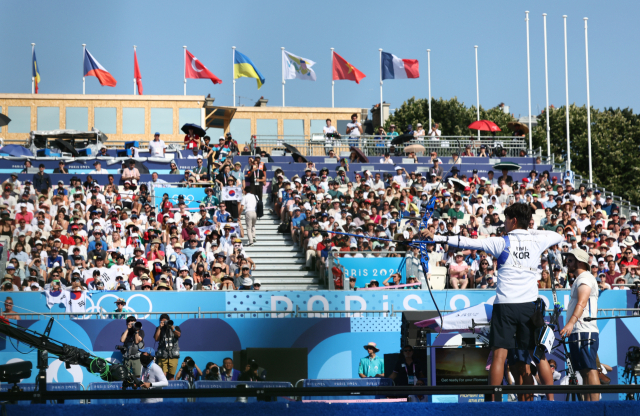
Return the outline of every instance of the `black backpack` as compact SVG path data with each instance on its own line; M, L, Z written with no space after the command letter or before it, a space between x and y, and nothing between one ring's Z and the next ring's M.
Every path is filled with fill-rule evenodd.
M291 232L291 224L290 220L279 225L277 229L277 232L282 234Z
M263 202L257 195L253 195L256 197L257 203L256 208L256 212L257 218L262 218L264 214L264 207Z

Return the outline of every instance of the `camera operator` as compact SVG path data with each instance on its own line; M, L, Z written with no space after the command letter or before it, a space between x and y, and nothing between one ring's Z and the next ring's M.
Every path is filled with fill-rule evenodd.
M126 320L127 327L120 339L124 346L115 347L121 351L123 358L123 365L130 370L136 377L140 377L141 371L140 350L144 348L144 332L142 329L142 324L138 322L134 316L129 316Z
M158 364L162 369L166 375L174 375L178 369L178 360L180 356L180 350L178 341L181 335L180 327L174 325L168 314L162 314L160 317L160 323L155 332L154 338L158 343Z
M208 362L205 368L204 374L204 378L205 380L214 381L222 381L221 375L220 374L220 370L217 364L216 364L212 362Z
M260 367L255 359L250 359L245 368L245 372L242 373L239 378L239 381L266 381L266 375L267 373L265 369Z
M232 358L228 357L223 360L223 369L221 375L222 381L238 381L241 374L240 371L233 368L233 362Z
M143 383L141 387L144 389L160 388L168 386L168 381L161 368L154 362L155 352L152 348L149 347L140 349L141 356L140 357L140 361L143 367L140 379ZM141 399L141 403L155 403L162 402L163 398L150 398L146 399Z
M175 380L184 380L188 381L191 385L202 377L203 374L195 362L191 357L185 357L185 358L180 368L175 375Z

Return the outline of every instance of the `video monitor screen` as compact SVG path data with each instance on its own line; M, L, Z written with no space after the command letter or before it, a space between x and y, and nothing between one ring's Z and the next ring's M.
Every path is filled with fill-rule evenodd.
M435 384L440 386L453 385L487 385L489 372L490 371L486 370L487 360L490 350L489 348L435 348Z

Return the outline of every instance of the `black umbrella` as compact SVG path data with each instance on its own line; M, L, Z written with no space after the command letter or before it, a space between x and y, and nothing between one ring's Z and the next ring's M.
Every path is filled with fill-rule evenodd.
M126 161L126 166L129 166L130 162L134 162L135 163L135 167L139 170L140 174L148 174L150 173L148 168L141 162L133 159L128 159L130 160Z
M0 113L0 128L9 124L11 120L9 117L4 114Z
M402 144L409 141L414 139L413 132L408 132L410 133L405 133L397 136L392 139L391 144L395 145Z
M200 126L195 124L189 123L183 125L181 129L185 134L189 134L189 129L193 129L194 130L194 134L198 135L199 137L203 137L206 135L206 131Z
M51 144L52 147L55 147L61 150L61 151L71 153L74 157L78 157L79 155L78 151L72 146L70 142L63 140L59 139L55 139Z
M468 187L468 183L465 182L461 180L452 177L448 179L448 182L453 185L456 192L463 192L466 187Z
M299 163L306 163L307 161L307 159L305 157L298 153L292 153L292 155L294 162Z
M288 151L293 154L295 153L300 154L302 153L295 147L285 143L283 145L287 151Z
M362 150L354 146L350 146L350 151L355 152L358 157L360 161L360 163L369 163L369 159L368 158L362 151Z

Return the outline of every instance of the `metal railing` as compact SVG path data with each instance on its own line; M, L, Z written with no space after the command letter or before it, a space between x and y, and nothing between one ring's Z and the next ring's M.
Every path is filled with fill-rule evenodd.
M264 135L256 135L251 138L249 146L252 153L256 154L257 148L270 154L273 150L284 149L283 145L287 144L296 147L302 156L326 156L332 149L338 157L342 153L349 152L349 146L359 147L367 155L381 155L390 149L390 140L396 136L362 135L357 138L352 138L345 136L327 142L321 134L321 140L315 139L317 135L308 136ZM425 155L432 151L437 152L439 156L450 156L454 153L460 153L464 151L467 145L471 146L473 152L477 155L481 145L486 145L488 158L492 150L497 146L507 151L506 157L520 157L522 150L530 156L540 156L534 152L528 152L526 143L519 137L503 137L474 139L469 136L442 136L439 140L427 138L423 140L412 140L401 145L394 146L396 152L402 153L404 147L412 145L422 145L425 149Z

